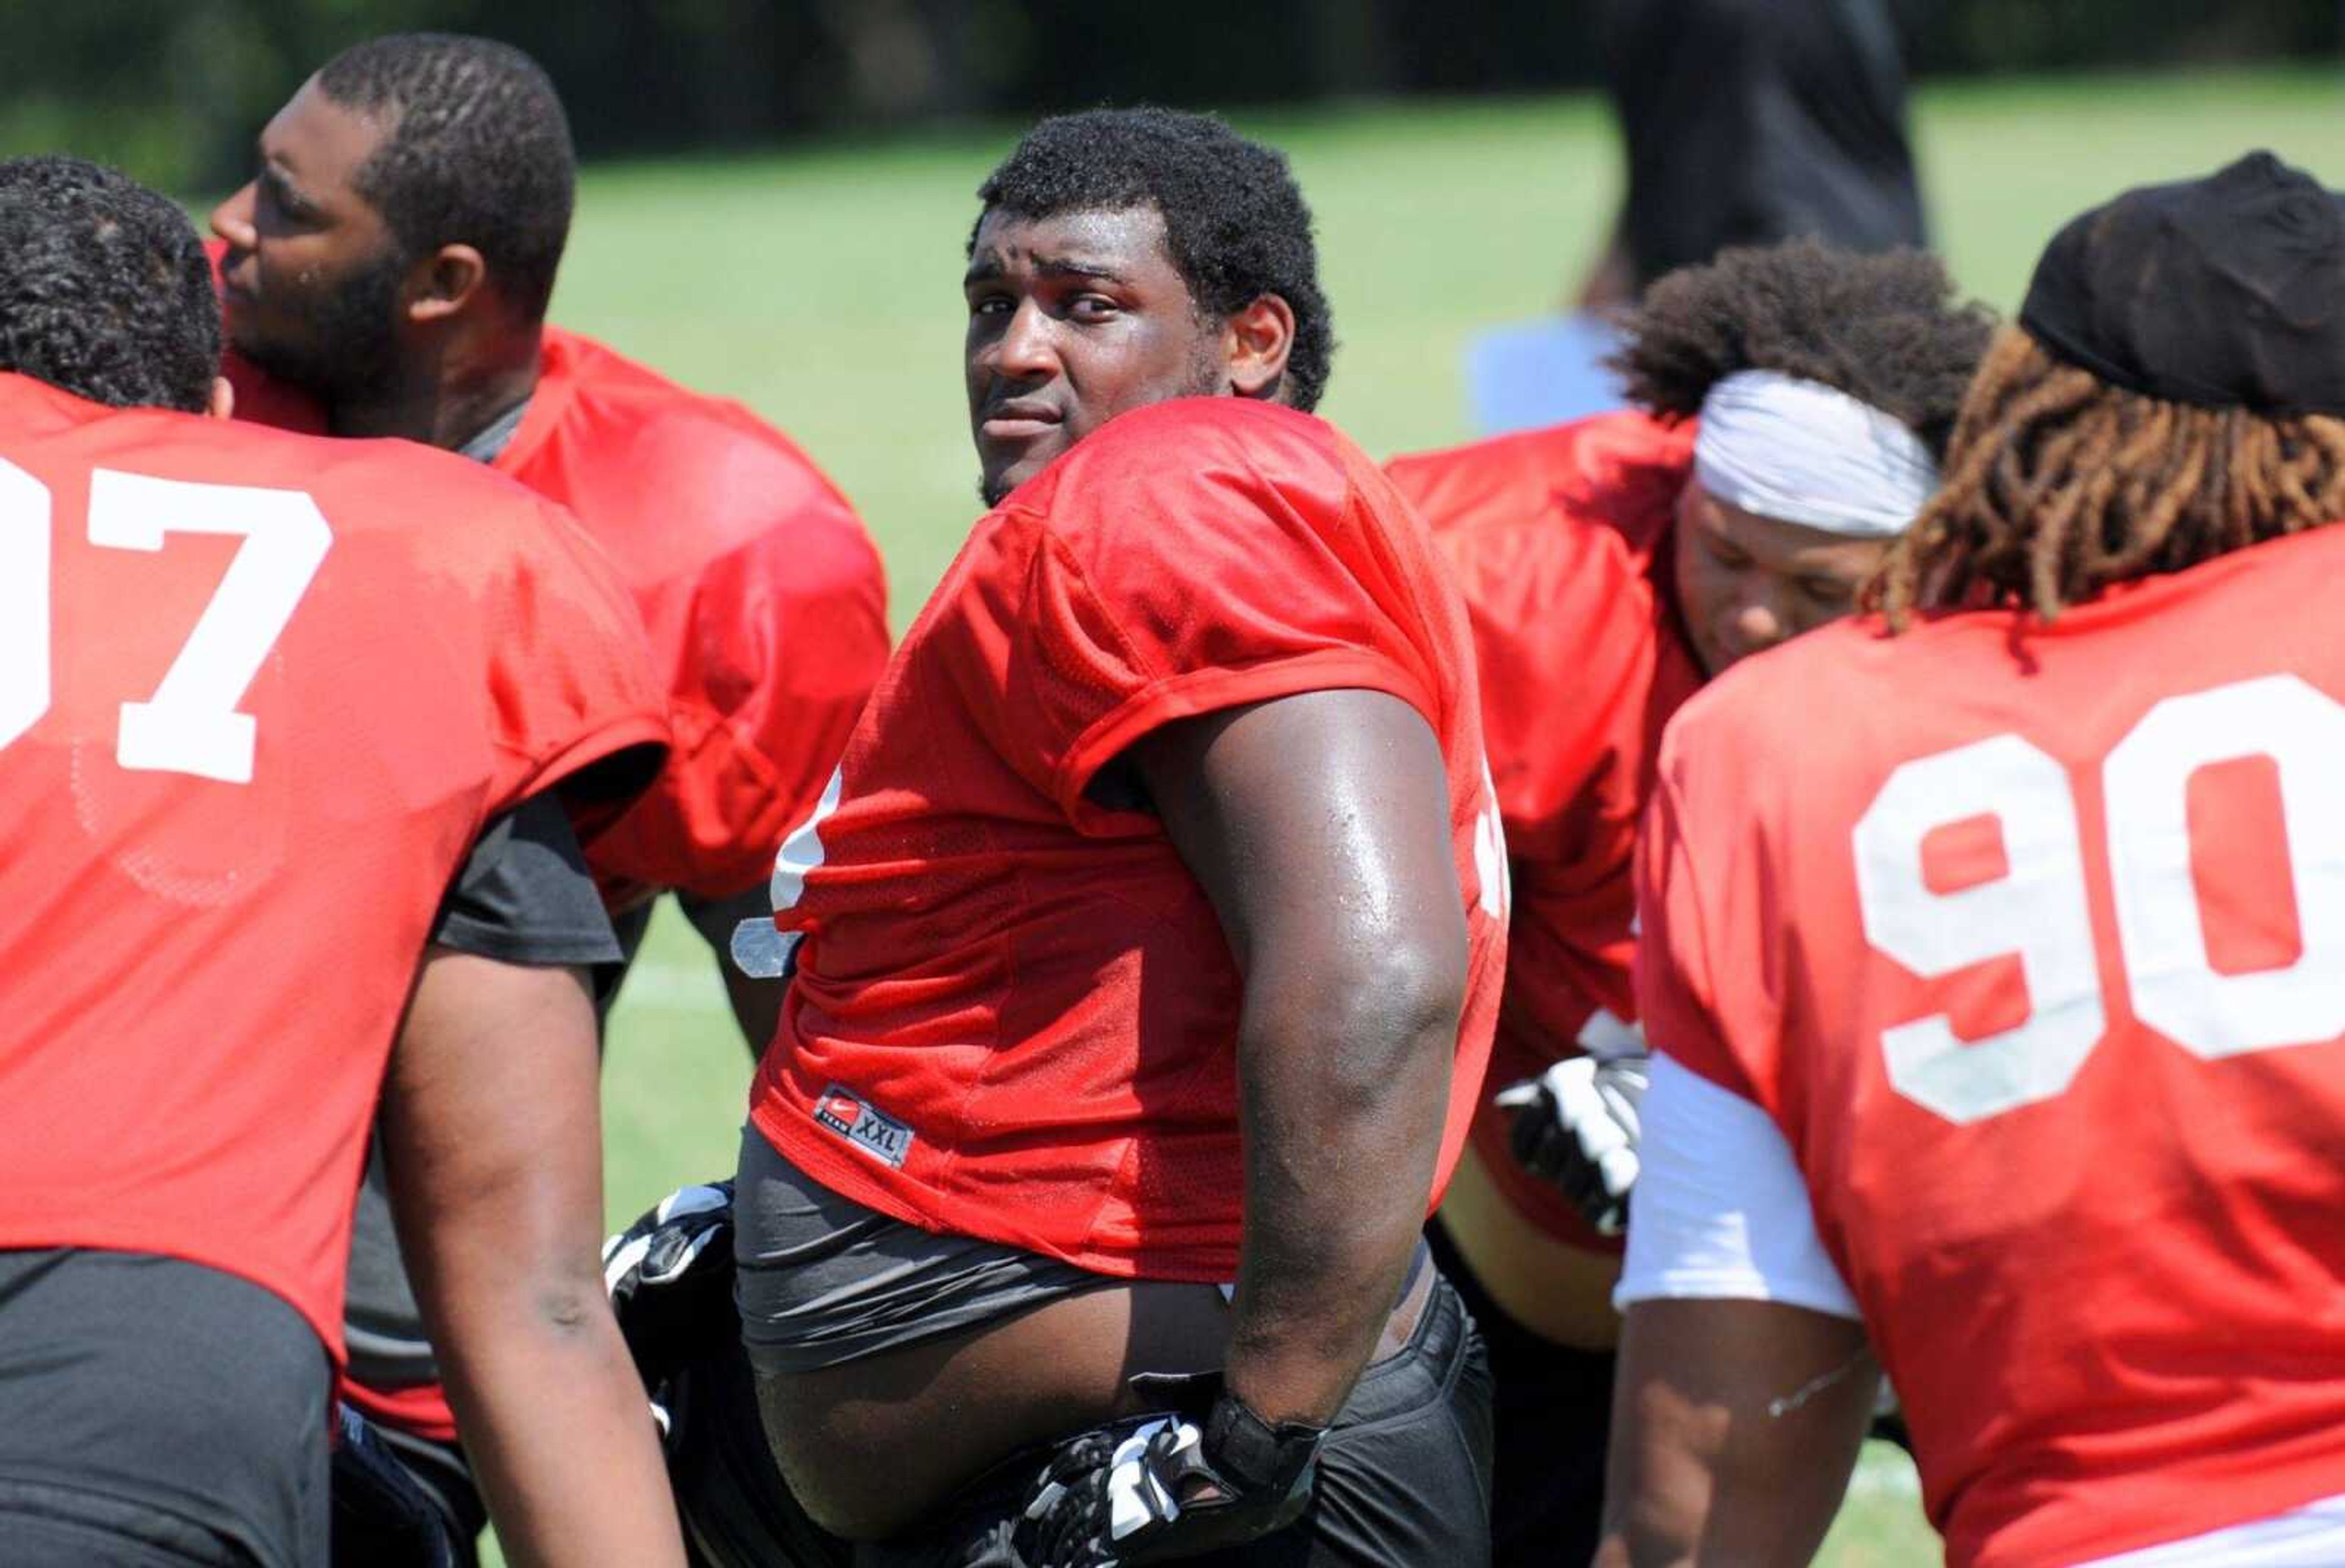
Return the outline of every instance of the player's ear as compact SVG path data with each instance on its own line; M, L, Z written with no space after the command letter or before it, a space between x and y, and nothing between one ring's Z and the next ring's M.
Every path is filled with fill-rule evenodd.
M442 246L410 270L406 311L410 320L418 324L453 319L475 303L487 284L487 266L478 249L467 244L453 243Z
M1292 307L1281 296L1265 293L1226 319L1223 336L1223 349L1230 389L1238 396L1269 399L1278 394L1295 335L1295 319Z
M235 401L234 387L227 377L215 377L212 381L206 410L208 417L225 421L233 419Z

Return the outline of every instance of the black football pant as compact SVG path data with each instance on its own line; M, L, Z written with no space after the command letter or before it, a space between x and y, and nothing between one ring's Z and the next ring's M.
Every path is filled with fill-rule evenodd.
M1426 1232L1436 1260L1456 1287L1483 1332L1494 1389L1495 1470L1493 1478L1492 1563L1495 1568L1540 1568L1589 1563L1599 1536L1616 1355L1564 1347L1534 1332L1508 1316L1479 1286L1436 1219Z
M1437 1275L1416 1329L1404 1349L1366 1369L1321 1447L1313 1503L1297 1523L1244 1547L1185 1560L1204 1568L1479 1568L1490 1559L1491 1376L1479 1335L1458 1293ZM856 1568L1025 1568L1009 1538L1043 1461L1030 1468L1004 1467L937 1525L891 1543L857 1546Z
M234 1275L174 1258L66 1248L0 1250L0 1563L11 1568L310 1568L325 1557L330 1363L320 1340L289 1302Z

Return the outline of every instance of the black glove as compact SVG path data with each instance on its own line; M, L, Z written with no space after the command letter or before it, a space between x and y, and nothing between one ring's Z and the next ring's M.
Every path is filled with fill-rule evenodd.
M1513 1085L1496 1097L1495 1104L1516 1111L1509 1145L1517 1160L1530 1171L1555 1182L1581 1215L1605 1235L1617 1235L1626 1227L1631 1189L1639 1168L1640 1101L1649 1080L1648 1060L1643 1055L1581 1056L1555 1064L1538 1078Z
M656 1410L663 1386L682 1364L705 1351L716 1337L738 1335L733 1302L732 1179L687 1186L666 1197L623 1232L607 1239L603 1251L605 1282L616 1320Z
M1017 1550L1027 1568L1084 1568L1152 1563L1185 1557L1255 1539L1294 1522L1308 1506L1324 1428L1293 1423L1269 1424L1221 1386L1220 1373L1179 1377L1144 1375L1132 1380L1135 1391L1168 1409L1076 1437L1051 1456L1014 1533Z

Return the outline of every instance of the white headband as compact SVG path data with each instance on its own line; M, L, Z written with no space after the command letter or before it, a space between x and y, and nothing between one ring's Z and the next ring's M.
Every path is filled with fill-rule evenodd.
M1728 376L1711 387L1701 408L1694 455L1696 478L1716 500L1746 511L1849 536L1878 539L1901 534L1937 487L1937 469L1916 435L1892 416L1829 387L1771 371L1745 370Z

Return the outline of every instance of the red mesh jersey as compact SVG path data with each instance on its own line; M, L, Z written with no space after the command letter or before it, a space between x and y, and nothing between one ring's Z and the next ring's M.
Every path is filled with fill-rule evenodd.
M912 1223L1010 1243L1106 1274L1209 1282L1235 1278L1242 1194L1234 1045L1242 987L1211 905L1151 814L1102 808L1083 795L1094 773L1152 729L1206 711L1325 688L1389 692L1425 715L1448 760L1457 863L1469 916L1471 979L1435 1196L1453 1168L1482 1075L1503 960L1504 866L1487 794L1466 614L1426 534L1379 471L1328 424L1283 408L1224 398L1179 400L1122 416L1076 447L980 522L891 663L851 740L826 814L788 841L776 882L779 925L804 935L782 1030L752 1091L753 1119L786 1156L838 1192Z
M324 441L171 413L105 410L17 376L0 378L0 1248L73 1246L172 1255L243 1276L296 1306L337 1357L351 1206L389 1047L444 886L488 817L613 752L665 739L662 704L635 616L593 546L544 502L462 460L396 442Z
M549 327L540 381L520 428L493 466L541 494L563 503L614 559L641 612L668 683L675 747L667 772L637 805L587 845L587 857L615 908L665 887L725 897L765 879L783 835L810 811L888 653L885 581L878 551L845 498L790 440L737 404L688 391L586 338Z
M1484 731L1511 865L1513 895L1508 973L1487 1087L1493 1092L1575 1054L1599 1009L1625 1024L1637 1017L1631 982L1634 844L1663 723L1702 678L1680 630L1668 581L1667 528L1692 463L1692 424L1667 427L1639 413L1616 413L1391 462L1390 476L1424 518L1457 573L1469 610L1480 679ZM1589 1249L1619 1250L1583 1220L1551 1185L1521 1169L1507 1149L1509 1118L1486 1097L1472 1134L1492 1181L1518 1211L1552 1235Z
M2266 544L2106 595L2046 627L1985 612L1937 618L1893 641L1867 620L1824 629L1738 666L1690 702L1670 728L1640 855L1640 996L1653 1047L1764 1108L1782 1128L1806 1177L1822 1239L1851 1287L1910 1420L1929 1511L1956 1565L2069 1563L2274 1514L2345 1488L2345 654L2327 587L2345 573L2345 529Z

